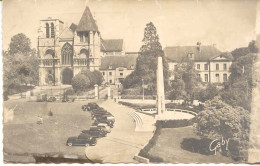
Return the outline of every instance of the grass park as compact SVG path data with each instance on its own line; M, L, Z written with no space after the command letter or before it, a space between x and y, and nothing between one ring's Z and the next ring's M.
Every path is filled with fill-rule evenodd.
M10 100L4 102L4 107L8 109L16 107L14 111L13 120L10 122L4 123L3 127L4 137L3 142L4 146L3 150L5 155L15 155L34 156L46 154L51 156L56 154L63 155L76 155L80 157L85 157L84 147L73 147L73 148L66 146L66 142L68 137L74 136L78 136L82 129L88 129L91 124L91 118L89 112L83 112L81 108L81 104L86 104L87 102L64 103L58 102L32 102L20 100ZM37 124L40 118L38 117L42 117L42 124ZM52 112L52 116L50 116L50 111Z

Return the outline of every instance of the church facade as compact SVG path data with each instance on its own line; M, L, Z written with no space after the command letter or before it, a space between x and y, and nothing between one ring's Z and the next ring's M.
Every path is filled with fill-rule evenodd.
M47 18L49 19L40 20L40 26L38 32L38 53L40 58L39 75L39 85L50 85L71 84L72 77L79 73L81 70L88 69L92 71L95 70L99 70L101 63L101 58L102 54L101 49L101 36L96 23L88 7L87 6L80 20L78 25L72 23L70 27L65 27L63 22L59 19Z

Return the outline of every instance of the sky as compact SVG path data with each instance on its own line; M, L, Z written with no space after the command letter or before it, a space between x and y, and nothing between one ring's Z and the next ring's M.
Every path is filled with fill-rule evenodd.
M7 50L11 37L18 33L23 33L31 39L32 47L36 48L37 44L37 31L39 27L39 20L49 18L47 17L57 18L63 21L68 27L72 22L78 24L81 17L86 6L90 6L89 7L96 20L103 39L113 39L124 38L126 51L139 51L142 41L145 25L152 21L156 27L163 49L167 46L178 46L195 45L199 41L204 45L214 45L222 51L231 51L236 48L247 46L250 41L255 39L256 0L119 0L26 0L8 0L3 2L3 49Z

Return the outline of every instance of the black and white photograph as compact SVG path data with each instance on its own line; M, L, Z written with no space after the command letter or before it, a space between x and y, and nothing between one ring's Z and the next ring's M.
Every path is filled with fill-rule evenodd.
M25 164L56 163L89 163L136 164L140 163L163 164L191 163L260 164L260 0L3 0L2 5L2 101L3 164L20 163Z

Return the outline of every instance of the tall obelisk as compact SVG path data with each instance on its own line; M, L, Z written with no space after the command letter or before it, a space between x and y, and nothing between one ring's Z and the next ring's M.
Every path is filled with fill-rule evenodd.
M260 130L259 132L260 124L260 0L257 1L256 18L255 32L256 34L256 43L258 50L256 61L253 66L253 72L252 79L253 77L253 82L257 86L253 87L252 96L251 108L250 119L251 124L250 127L249 149L248 152L248 162L251 163L259 163L260 161Z
M157 72L157 112L159 117L164 113L165 109L165 102L164 87L163 70L163 68L162 57L158 57Z

